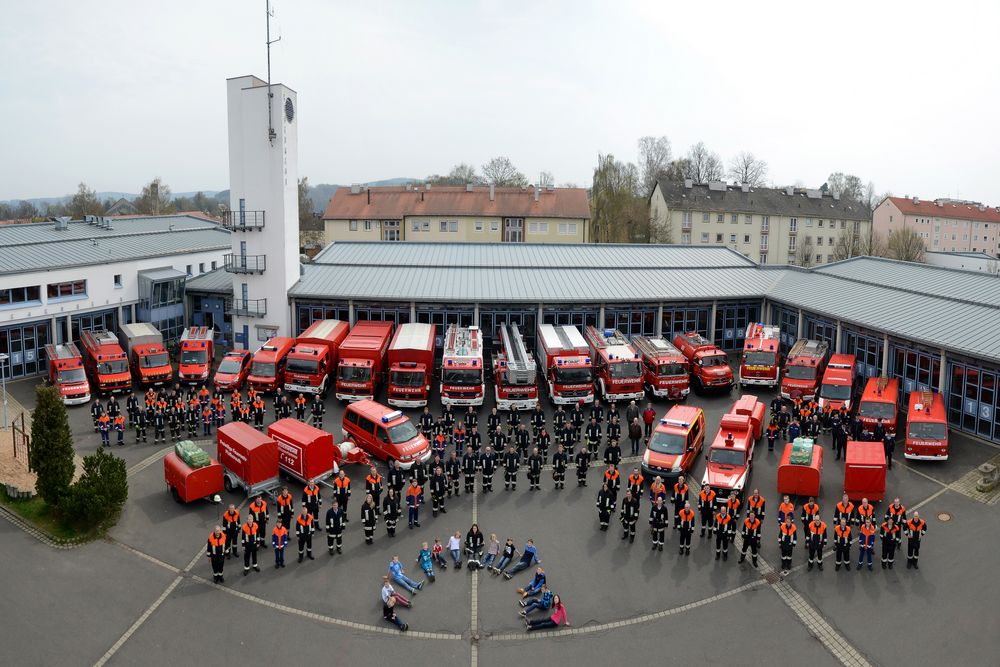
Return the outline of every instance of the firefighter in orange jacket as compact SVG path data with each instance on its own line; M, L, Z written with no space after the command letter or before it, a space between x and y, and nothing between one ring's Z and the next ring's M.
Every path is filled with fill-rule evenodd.
M778 538L781 557L781 566L782 574L788 574L791 568L793 549L797 542L797 528L793 522L793 518L791 513L785 515L784 521L779 527L779 533Z
M867 498L862 498L861 504L856 507L856 513L855 522L858 526L862 524L867 520L874 522L874 506L870 504Z
M276 497L276 501L279 521L286 529L290 527L293 513L293 508L294 500L287 487L283 487L282 492Z
M377 514L381 515L381 497L383 489L383 478L374 465L372 465L365 481L366 494L372 496L376 506L376 510Z
M275 569L285 568L284 553L289 539L288 534L288 530L280 520L276 524L272 532L272 546L274 550L275 558Z
M258 564L257 556L258 546L260 541L259 532L259 526L254 520L252 513L248 513L245 522L242 526L242 533L241 538L244 551L244 566L243 575L247 576L251 567L258 572L260 571Z
M728 513L728 508L724 506L720 508L715 517L716 549L716 561L721 556L723 560L728 560L728 554L729 544L732 536L735 532L733 522L733 517Z
M904 524L908 540L907 545L907 569L913 568L919 569L918 562L921 539L926 532L926 522L919 517L919 512L914 511L911 518Z
M867 557L867 565L870 572L873 568L873 558L876 535L876 528L870 516L865 519L863 523L859 528L859 558L857 566L857 570L861 570L864 562Z
M755 514L756 518L763 522L765 521L766 504L764 498L760 494L758 489L754 489L752 494L747 501L747 509Z
M309 512L305 503L303 503L301 512L296 521L296 532L298 544L298 563L302 562L305 555L311 560L315 560L312 554L312 539L314 518Z
M742 525L741 532L743 543L739 563L745 562L748 548L751 553L751 561L754 568L758 567L758 554L760 546L761 530L762 522L753 510L750 510Z
M834 528L835 564L835 570L839 571L843 565L850 569L850 549L852 529L846 517L842 516L837 524Z
M97 421L97 426L101 435L102 445L105 447L110 447L110 440L111 420L107 413L101 413Z
M415 526L420 528L419 517L419 508L423 503L423 493L415 478L411 480L409 488L407 489L405 501L408 508L408 524L411 529Z
M239 534L240 526L240 515L234 504L230 504L228 509L223 515L223 523L225 534L227 539L226 548L226 558L233 556L238 557L237 539Z
M633 496L637 499L641 498L644 481L644 477L640 472L638 468L634 468L627 480L627 489L632 492Z
M821 571L823 568L823 550L827 541L827 525L816 513L808 524L806 535L808 547L808 564L807 569L812 570L815 563Z
M813 517L819 516L820 512L820 507L813 497L809 497L808 501L803 505L801 515L800 517L803 529L807 533L808 524L812 521Z
M315 483L304 486L301 502L306 506L309 513L314 519L315 524L313 528L318 528L318 518L322 499L319 487Z
M117 446L124 446L125 419L120 413L114 417L113 423L113 427L117 434Z
M700 522L701 528L700 537L704 537L707 529L710 538L713 530L714 507L716 494L706 483L699 494L699 504Z
M842 519L846 520L848 524L855 523L855 505L850 500L847 494L843 494L841 501L835 506L834 517L833 516L835 524L839 523Z
M338 475L334 480L333 484L334 488L334 494L340 506L344 510L346 518L348 510L348 502L351 495L351 483L344 470L340 469Z
M882 550L882 569L893 569L895 552L900 542L900 529L891 517L885 520L881 526Z
M302 393L300 393L296 398L294 402L294 407L296 419L301 422L305 422L305 414L307 402Z
M688 499L689 492L689 488L683 475L680 475L673 486L671 496L674 512L674 518L673 529L678 530L680 526L680 518L679 513L683 508Z
M781 503L779 504L777 517L778 519L779 527L783 524L786 516L792 516L794 519L794 512L795 508L794 503L791 502L789 495L784 495Z
M255 500L251 502L248 508L249 513L253 516L254 520L258 525L258 538L259 544L264 544L265 538L267 531L267 523L269 519L269 515L267 503L264 499L263 494L258 494Z
M224 582L223 571L227 548L227 541L225 533L222 530L221 526L216 525L214 530L209 534L207 542L207 556L210 560L213 573L213 583L220 583Z
M679 531L680 535L679 548L679 554L684 555L690 555L691 540L695 526L695 513L691 508L690 502L686 501L683 508L679 513L680 518Z

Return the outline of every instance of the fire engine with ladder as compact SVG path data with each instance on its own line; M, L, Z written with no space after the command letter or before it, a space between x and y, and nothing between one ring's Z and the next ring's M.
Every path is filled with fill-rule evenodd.
M499 327L500 350L494 355L493 366L496 405L499 410L510 410L516 407L520 411L534 409L538 400L538 390L536 378L536 361L525 345L517 324L506 324Z
M442 359L440 393L442 405L478 406L483 404L485 390L483 367L482 334L478 326L463 327L453 324L447 328Z
M641 400L644 394L642 367L639 355L620 331L613 329L598 329L593 326L588 326L585 331L592 355L596 362L595 372L596 382L602 396L609 401Z

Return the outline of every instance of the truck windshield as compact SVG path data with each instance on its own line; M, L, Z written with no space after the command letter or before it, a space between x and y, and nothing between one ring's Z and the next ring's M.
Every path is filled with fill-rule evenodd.
M241 363L238 361L224 359L220 364L218 368L218 373L229 374L238 374L241 369Z
M747 366L765 366L772 367L775 365L776 361L775 353L768 351L751 351L749 352L745 352L743 358L743 364Z
M743 451L730 448L712 448L709 457L710 462L725 465L744 465L744 455Z
M630 362L613 363L609 365L609 371L611 378L617 379L630 378L639 378L641 375L641 368L638 361L628 361Z
M319 361L315 359L303 359L289 358L287 362L287 370L291 372L307 374L317 374Z
M366 382L370 379L371 371L369 367L355 366L340 366L338 373L338 379L343 381L354 382Z
M442 370L442 383L450 385L461 385L470 386L482 384L482 374L480 370L466 369L449 369L447 368Z
M947 430L944 424L936 422L915 422L911 421L908 426L907 434L908 438L928 440L937 440L942 441L947 439Z
M260 377L275 377L275 364L268 362L258 362L254 361L250 370L252 375Z
M81 368L59 371L58 378L59 383L72 383L83 382L85 379L85 371Z
M723 355L715 355L702 358L702 367L718 367L727 365L727 357Z
M203 364L207 362L207 350L203 349L197 349L193 350L183 350L181 354L181 364Z
M406 442L418 436L417 428L408 420L404 422L388 428L388 435L391 442L395 444Z
M684 365L677 363L659 364L657 371L657 375L660 377L667 377L687 375L687 371Z
M814 380L816 376L816 367L792 365L785 368L785 377L790 379L805 380Z
M851 393L851 385L822 384L820 391L820 396L823 398L833 400L844 401L850 399Z
M168 364L168 355L165 353L157 353L140 358L141 367L146 368L156 368L164 366Z
M649 449L655 452L664 454L679 455L684 453L686 440L684 436L677 434L658 432L654 432L648 444Z
M555 371L555 379L557 384L586 384L591 382L591 373L589 368L565 368L557 367Z
M424 385L424 373L411 371L393 371L390 376L390 383L395 386L402 387L418 387Z
M858 416L874 419L893 419L895 416L895 405L892 403L868 401L864 401L859 404Z
M106 361L98 363L97 370L99 374L114 374L127 372L128 369L126 360L114 360L112 361Z

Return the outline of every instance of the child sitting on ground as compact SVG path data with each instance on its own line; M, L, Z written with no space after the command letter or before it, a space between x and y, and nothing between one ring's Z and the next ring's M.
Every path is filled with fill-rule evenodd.
M433 567L433 561L431 549L428 546L428 542L423 542L422 547L419 551L416 562L430 581L435 581L435 573Z

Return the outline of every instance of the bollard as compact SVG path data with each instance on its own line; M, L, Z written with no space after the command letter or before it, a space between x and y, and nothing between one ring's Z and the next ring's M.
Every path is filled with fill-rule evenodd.
M977 467L978 472L983 476L977 484L977 491L984 493L989 492L995 489L1000 481L1000 469L995 465L991 463L985 463Z

